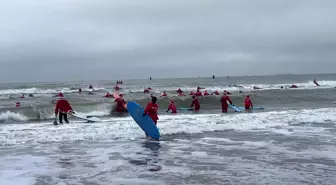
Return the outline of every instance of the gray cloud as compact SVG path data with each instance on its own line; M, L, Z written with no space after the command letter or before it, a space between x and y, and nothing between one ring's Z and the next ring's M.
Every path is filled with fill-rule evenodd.
M0 66L0 81L89 80L126 78L169 77L203 76L220 75L246 75L288 73L318 73L333 72L336 65L334 61L336 45L336 18L334 9L336 2L329 0L321 1L286 0L280 1L256 0L252 1L244 0L229 1L217 0L187 0L181 1L133 0L121 1L101 0L97 1L89 0L62 0L48 1L28 0L24 1L15 0L0 2Z

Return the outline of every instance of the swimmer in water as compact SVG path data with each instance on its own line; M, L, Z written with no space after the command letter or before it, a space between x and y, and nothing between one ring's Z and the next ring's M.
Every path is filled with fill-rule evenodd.
M176 105L175 105L173 100L171 100L167 110L166 112L169 112L171 110L172 113L177 113Z

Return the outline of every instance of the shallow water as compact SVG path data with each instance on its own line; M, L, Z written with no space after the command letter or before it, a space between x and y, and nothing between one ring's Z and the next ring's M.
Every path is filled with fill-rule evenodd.
M233 114L210 114L163 116L159 125L162 136L160 141L146 141L142 132L132 121L129 117L107 119L102 123L91 124L78 122L55 127L47 122L24 124L10 124L1 127L1 164L0 182L5 185L16 184L76 184L88 185L93 184L333 184L336 179L336 140L335 131L336 114L335 109L317 109L311 110Z
M181 112L176 115L164 114L165 100L159 100L160 110L158 126L161 133L161 141L147 141L143 132L129 116L118 117L109 114L111 103L102 101L100 95L79 97L75 92L68 94L71 100L78 100L74 107L89 115L99 115L102 121L97 123L87 123L71 118L71 123L57 126L52 125L52 109L54 105L50 103L50 92L22 102L37 102L38 108L49 106L45 118L37 119L29 106L16 109L9 108L7 103L14 100L1 100L3 108L0 117L0 185L70 185L151 184L155 185L162 184L259 184L292 185L321 184L327 185L335 184L336 176L336 108L332 101L336 98L331 77L327 76L322 82L327 83L322 88L310 86L310 82L300 89L290 90L269 89L249 92L256 106L265 106L265 110L248 113L235 113L231 111L227 114L220 113L217 97L201 98L202 108L201 113ZM313 76L290 77L273 81L280 83L303 83ZM271 85L272 79L248 78L238 79L245 83ZM59 84L43 84L46 89L65 88L65 83ZM243 95L234 93L232 99L236 102L242 102ZM149 101L143 93L137 101ZM167 83L165 88L176 89L163 80L159 84ZM189 98L178 103L182 105L189 103ZM160 85L152 82L151 86L160 89ZM195 86L190 81L185 86ZM208 88L218 88L209 84ZM87 98L88 103L80 101ZM129 85L131 89L137 85ZM6 90L15 88L11 86Z

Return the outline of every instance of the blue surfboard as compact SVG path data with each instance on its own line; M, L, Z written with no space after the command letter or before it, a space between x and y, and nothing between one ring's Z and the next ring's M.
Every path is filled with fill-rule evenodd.
M227 101L227 103L230 107L231 108L237 112L241 112L241 110L237 107L233 105L229 104L231 103Z
M129 113L134 120L144 132L152 138L158 140L159 140L160 136L159 130L151 118L147 115L143 116L144 110L141 106L134 102L128 102L127 105L127 109Z
M266 108L260 107L253 107L252 110L262 110ZM244 110L245 110L245 107L238 107L239 109Z
M185 111L192 111L193 109L188 107L186 108L178 108L178 110Z

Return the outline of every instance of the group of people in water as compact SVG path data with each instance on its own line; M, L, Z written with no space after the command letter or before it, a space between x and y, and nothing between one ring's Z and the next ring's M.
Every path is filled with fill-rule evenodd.
M231 92L224 90L223 94L216 90L210 94L205 89L203 93L201 91L202 87L197 87L196 92L190 91L189 95L192 96L192 101L190 105L190 109L196 112L200 111L201 107L200 102L198 98L203 96L216 95L223 95L220 99L221 108L223 113L229 112L228 111L229 104L234 105L230 97ZM64 118L65 123L69 123L67 116L68 113L74 113L72 108L69 102L64 97L63 93L59 91L58 95L53 96L58 98L55 107L55 116L59 118L59 122L62 123ZM159 118L157 114L159 107L157 103L157 98L151 93L151 102L148 103L145 109L144 114L148 114L153 120L156 124ZM113 95L108 92L105 96L107 98L115 98L114 102L116 103L115 110L117 112L127 112L126 103L125 99L123 98L123 94ZM249 95L247 95L244 100L245 110L249 111L253 108L253 104L251 99ZM170 100L168 107L166 112L170 112L176 114L178 110L174 102L174 100ZM176 89L177 96L186 96L185 92L180 88ZM117 85L122 83L122 81L117 81L116 85L114 88L115 91L119 91L121 88ZM152 89L149 87L143 90L144 93L150 93ZM166 97L169 95L164 91L160 97ZM294 83L293 85L288 88L298 88ZM16 107L20 107L20 102L16 102ZM94 90L93 86L89 84L89 89ZM315 78L313 83L319 86ZM81 93L83 89L79 88L79 93ZM29 94L29 97L34 97L33 94ZM254 89L260 89L258 88L254 86ZM20 98L24 98L23 94Z
M56 95L58 99L55 106L55 117L59 117L59 123L63 124L63 118L66 123L69 123L67 116L68 113L74 113L74 112L69 102L64 97L63 93L60 92ZM151 102L148 103L145 109L144 114L148 114L152 118L155 123L157 123L158 117L157 112L159 107L157 103L157 97L151 95ZM196 93L191 95L192 97L192 101L190 105L190 109L196 112L200 111L201 107L198 97L205 95L199 90L203 88L198 87ZM108 95L115 98L114 102L116 102L115 111L120 113L127 112L126 103L125 99L123 98L123 94L119 94L117 98L110 94ZM234 105L229 95L232 94L228 91L224 91L222 96L220 100L222 111L224 113L228 112L228 108L229 104ZM177 112L177 108L173 100L170 100L170 102L166 111L166 112L170 112L176 114ZM245 103L245 108L248 112L253 106L250 96L246 96L244 103ZM180 88L176 91L179 93L184 93ZM217 90L215 94L220 95L220 94ZM164 92L163 96L167 96L166 93Z
M202 93L200 90L205 88L197 87L196 91L190 91L189 94L190 96L197 97L207 96L214 95L221 95L221 93L217 90L213 92L210 93L206 90ZM116 91L122 90L121 89L119 86L119 84L123 84L123 81L121 81L117 80L114 89ZM182 96L186 96L185 92L183 91L179 88L176 92L177 92L177 96L182 97ZM93 95L95 90L93 86L90 84L88 88L89 89L93 91L91 91L87 92L90 94L88 95ZM151 92L152 88L148 87L144 89L143 93L145 93L146 94ZM104 97L107 98L116 98L112 95L108 91ZM164 90L161 95L160 97L167 97L168 95ZM316 79L314 79L313 82L316 86L320 86ZM298 86L294 84L292 84L292 85L287 88L298 88ZM16 102L15 107L18 108L21 106L20 102ZM231 93L231 92L225 90L224 93L226 93L228 95L232 94ZM80 88L78 90L79 93L82 93L84 89ZM23 93L20 97L17 97L22 99L26 97L25 96ZM255 90L261 89L261 88L254 86L253 85L253 89L257 89ZM233 85L228 86L231 87L240 87L242 86ZM28 96L29 97L34 97L34 95L30 93ZM57 97L61 97L58 95L60 94L53 96L53 98ZM238 93L243 93L243 91L239 90ZM282 89L285 87L281 86L279 87ZM197 103L195 103L196 105L197 108ZM151 96L153 96L152 93Z
M148 103L146 107L143 115L147 115L152 118L153 122L156 124L159 119L158 114L159 105L157 103L157 97L153 96L152 95L151 102ZM228 110L229 104L233 105L233 102L232 102L230 97L227 92L224 92L224 93L220 100L221 104L222 112L227 114ZM199 100L197 96L193 95L192 97L192 101L189 107L193 110L197 112L201 109L201 106ZM253 107L253 104L251 99L249 95L248 94L245 98L244 102L245 108L246 111L250 111ZM171 99L166 112L170 112L174 114L177 113L177 108L173 100L172 101Z

